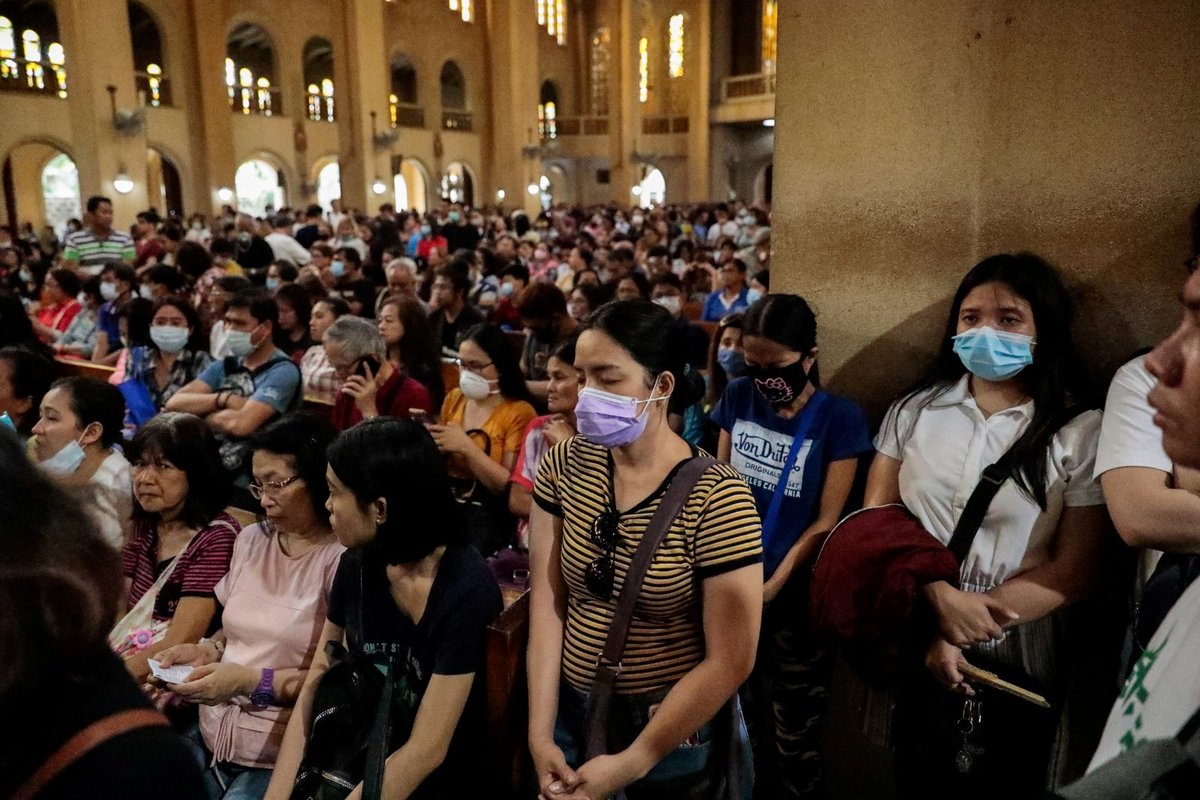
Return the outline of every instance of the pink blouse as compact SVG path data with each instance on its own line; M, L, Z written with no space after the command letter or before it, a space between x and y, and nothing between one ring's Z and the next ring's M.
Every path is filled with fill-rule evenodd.
M228 640L223 660L253 668L306 669L312 661L325 620L330 588L343 548L333 537L297 558L285 555L273 530L257 524L242 530L235 543L229 573L215 587L215 596L224 607L223 628ZM256 768L273 768L292 708L273 706L256 711L246 697L240 697L217 706L200 706L200 727L205 742L217 762L229 762Z

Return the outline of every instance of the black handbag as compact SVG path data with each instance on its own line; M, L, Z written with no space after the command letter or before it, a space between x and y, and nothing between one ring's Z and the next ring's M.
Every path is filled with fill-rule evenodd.
M358 592L347 594L347 637L352 647L349 652L340 642L329 641L325 649L333 663L321 677L314 696L308 741L291 795L291 800L344 800L361 781L364 800L380 800L386 759L411 733L412 719L403 703L397 704L397 671L405 668L397 657L391 655L381 669L374 660L361 655L363 578L362 554L354 553L358 575Z
M476 479L451 479L451 489L463 516L468 543L475 547L485 558L490 558L513 542L516 530L516 519L509 509L507 491L494 493ZM490 453L491 437L482 429L472 429L466 433L486 453Z

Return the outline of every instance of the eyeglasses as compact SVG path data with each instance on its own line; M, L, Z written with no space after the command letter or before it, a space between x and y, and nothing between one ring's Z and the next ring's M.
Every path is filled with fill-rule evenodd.
M584 579L588 591L598 598L605 600L611 599L614 586L614 556L615 550L620 541L619 518L615 512L607 511L601 513L596 519L589 533L589 540L604 549L604 553L596 558L585 570Z
M274 482L267 482L260 484L256 482L249 483L249 491L252 497L257 500L261 500L264 495L274 498L285 488L295 482L302 479L300 475L295 475L282 481Z
M489 361L485 363L471 362L465 362L460 358L455 360L456 365L463 369L478 374L488 367L493 365L494 362Z

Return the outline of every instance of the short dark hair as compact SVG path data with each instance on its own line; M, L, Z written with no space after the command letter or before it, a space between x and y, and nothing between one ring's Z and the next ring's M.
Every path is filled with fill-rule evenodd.
M684 291L684 286L682 281L677 275L672 272L667 272L654 278L650 282L651 291L659 285L668 285L673 287L682 292Z
M594 261L595 256L593 250L584 246L580 243L577 243L574 249L577 250L586 267L591 267Z
M321 205L313 204L306 207L306 216L311 217L323 217L323 211Z
M557 314L567 314L566 298L561 290L554 284L542 282L537 282L526 287L521 293L517 302L517 311L521 317L529 319L548 319Z
M94 213L98 208L101 203L107 203L112 204L111 199L107 197L98 195L94 195L89 197L86 204L86 209L88 213Z
M253 284L244 276L229 275L218 278L214 285L226 293L235 294L251 289Z
M188 494L179 516L184 523L193 527L203 527L219 515L229 502L232 488L228 472L224 469L217 442L208 425L200 418L191 414L164 412L154 417L141 427L126 447L126 456L131 463L161 457L185 473L188 483ZM153 517L135 502L135 516Z
M288 259L279 259L272 264L276 269L282 281L295 282L299 276L299 271L295 263Z
M360 509L381 497L387 500L387 516L379 525L374 539L366 545L365 552L379 556L388 564L410 563L423 558L440 546L462 542L465 538L464 521L446 473L444 459L429 433L419 424L398 418L381 417L362 422L342 433L329 447L328 460L333 473L353 493Z
M166 286L171 293L176 293L186 287L187 281L184 275L178 270L173 267L162 264L157 264L149 269L145 274L145 282L154 283Z
M128 265L123 263L111 263L106 265L102 268L101 275L107 273L111 273L115 280L127 283L132 287L136 286L137 280L137 275L134 269Z
M361 268L363 261L361 254L357 248L353 247L341 247L336 249L334 255L341 255L344 261L352 262L356 268Z
M56 268L49 271L49 276L54 278L60 288L68 297L73 298L78 295L81 289L81 283L77 274L72 270L61 268Z
M770 290L770 269L761 269L752 275L752 280L761 284L765 289Z
M54 381L49 390L62 390L67 394L69 405L78 422L81 429L95 423L102 427L100 441L103 447L110 448L121 440L125 415L125 402L122 392L102 379L79 376L73 376Z
M530 277L530 272L528 267L518 261L514 261L501 271L501 277L512 277L525 283L528 284Z
M620 247L610 250L608 257L609 262L616 261L626 262L632 264L635 259L635 255L631 249L623 247Z
M234 256L236 253L236 247L233 241L222 237L212 239L210 246L210 251L213 256Z
M435 278L442 278L450 282L455 293L465 295L470 291L471 285L469 277L452 264L440 267L435 273Z
M173 242L182 242L184 235L182 227L177 222L168 222L159 229L158 234Z
M670 252L666 246L658 245L651 248L647 251L647 258L670 258Z
M274 328L278 328L278 305L273 298L260 289L250 289L237 293L231 297L228 305L228 309L247 309L252 317L260 323L271 322Z
M315 517L328 525L329 513L325 506L328 496L328 487L326 479L326 452L337 435L337 430L327 418L304 412L294 412L288 414L252 435L249 441L250 452L261 451L288 458L292 461L297 473L304 482Z
M8 364L10 385L13 397L17 399L28 399L30 403L29 413L23 414L18 425L18 432L25 436L29 436L39 416L38 411L42 400L55 377L57 369L54 363L47 357L21 346L0 347L0 360Z
M203 276L213 265L212 255L199 242L185 241L180 246L175 258L175 263L179 272L194 281ZM232 248L224 255L233 255ZM213 252L217 252L215 247Z

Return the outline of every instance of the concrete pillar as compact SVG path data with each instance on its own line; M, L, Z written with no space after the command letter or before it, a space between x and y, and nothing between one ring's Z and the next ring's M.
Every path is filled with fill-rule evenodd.
M382 203L394 201L390 168L390 148L377 148L373 140L371 112L376 113L375 128L376 133L390 132L388 100L390 78L384 32L384 4L376 0L345 0L343 37L335 39L335 69L338 93L345 96L345 104L338 103L344 117L338 121L341 144L339 159L343 208L354 207L374 214ZM371 187L378 177L388 187L383 195L375 195Z
M484 187L476 187L477 203L493 202L497 188L505 191L505 207L521 207L531 214L541 212L539 197L528 193L526 186L537 183L542 173L541 158L522 154L522 148L538 146L537 117L537 101L539 94L538 40L544 33L538 28L534 0L490 0L486 6L487 41L490 51L487 63L491 120L483 120L481 112L476 115L476 129L486 126L484 149L491 161Z
M116 86L116 108L132 112L138 108L134 82L132 50L125 0L59 0L55 6L67 64L71 134L83 203L89 195L102 194L113 200L115 226L122 229L132 223L137 212L147 207L147 147L144 127L131 135L118 132L114 126L108 85ZM117 193L112 182L122 169L134 180L134 189L128 194Z
M611 49L612 57L610 68L609 90L611 161L610 199L623 208L633 203L632 187L636 181L638 166L630 160L636 144L641 117L641 106L638 95L638 43L641 33L641 16L639 4L634 0L618 2L617 17Z
M228 23L221 11L221 5L207 0L189 0L189 17L194 34L193 45L195 54L194 77L198 91L195 125L198 134L190 137L192 168L194 179L193 196L198 210L209 208L215 213L227 202L220 199L217 192L222 188L235 189L236 155L233 140L232 114L225 81L226 40L228 32Z
M673 203L680 200L705 201L711 199L709 178L710 128L709 122L711 81L711 49L708 45L712 32L711 2L703 1L695 4L688 26L687 34L693 38L686 45L688 58L692 63L686 68L695 73L687 79L693 89L689 93L689 101L686 111L689 121L687 148L687 182L688 192L686 198L668 197Z

